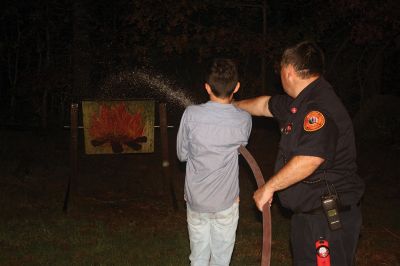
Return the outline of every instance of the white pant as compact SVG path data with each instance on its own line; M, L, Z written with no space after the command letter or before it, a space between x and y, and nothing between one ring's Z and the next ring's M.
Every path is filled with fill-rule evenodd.
M191 253L189 258L192 266L222 266L229 265L234 246L237 226L239 217L239 205L236 201L230 208L216 213L201 213L191 210L187 204L187 218Z

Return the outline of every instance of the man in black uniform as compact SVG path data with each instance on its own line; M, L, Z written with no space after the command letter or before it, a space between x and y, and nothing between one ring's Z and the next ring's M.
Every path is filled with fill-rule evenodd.
M356 172L356 152L352 122L345 108L331 86L322 76L324 58L322 51L312 42L303 42L285 50L281 60L281 77L282 85L287 95L263 96L234 103L253 115L273 117L279 121L282 134L274 174L265 184L254 193L254 199L258 208L262 211L262 206L267 203L271 204L274 192L277 192L282 205L294 212L291 221L291 240L294 265L316 265L316 241L322 238L329 242L331 265L338 266L353 265L362 220L359 203L364 191L364 184Z

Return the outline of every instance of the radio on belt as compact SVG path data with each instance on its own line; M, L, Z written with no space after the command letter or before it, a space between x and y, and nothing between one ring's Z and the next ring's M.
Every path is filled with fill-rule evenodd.
M332 194L325 196L321 197L321 203L328 221L329 228L332 230L337 230L341 228L342 228L339 215L337 203L338 199L337 195L333 195Z

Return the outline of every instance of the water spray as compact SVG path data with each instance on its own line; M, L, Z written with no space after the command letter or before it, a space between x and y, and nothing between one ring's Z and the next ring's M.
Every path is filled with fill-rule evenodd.
M116 87L122 87L118 96L119 97L129 97L133 92L142 93L150 97L165 97L167 101L184 108L195 103L192 97L188 96L183 89L178 87L166 77L149 70L144 69L140 69L136 71L123 71L112 75L106 80L101 88L102 93L107 97L112 97L116 95L114 91ZM150 88L150 90L142 90L143 86Z

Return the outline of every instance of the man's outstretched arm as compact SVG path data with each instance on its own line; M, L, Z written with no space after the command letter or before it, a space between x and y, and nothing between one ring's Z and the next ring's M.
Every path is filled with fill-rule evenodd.
M324 161L324 159L319 157L311 156L294 156L286 165L273 176L260 188L255 192L253 197L259 210L262 211L262 207L267 203L271 204L274 192L284 189L294 184L303 180L313 173Z
M235 101L233 104L239 108L242 109L255 116L262 116L271 117L273 116L269 109L269 106L268 106L271 96L260 96L258 97L239 101Z

